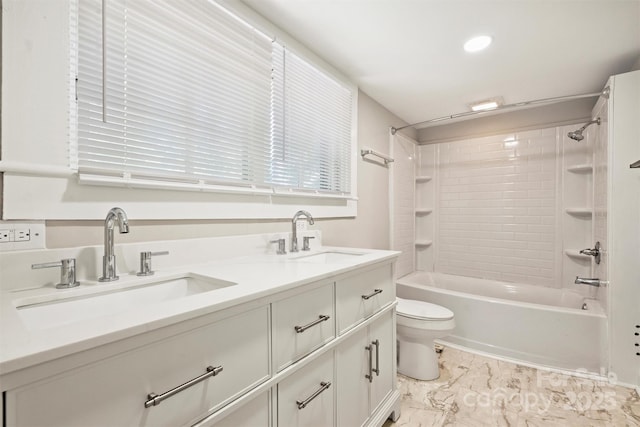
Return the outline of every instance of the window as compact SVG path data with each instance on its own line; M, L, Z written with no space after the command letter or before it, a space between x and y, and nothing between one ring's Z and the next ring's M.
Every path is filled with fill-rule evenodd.
M80 172L81 182L159 188L241 192L245 191L284 194L321 194L333 197L351 197L352 187L352 120L353 90L285 46L212 1L202 0L183 2L170 1L79 0L77 93L78 129L77 154L71 163Z
M276 125L273 140L272 183L286 187L350 193L351 114L352 102L351 91L329 77L298 55L282 46L276 44L274 72L274 107L275 123L283 125Z

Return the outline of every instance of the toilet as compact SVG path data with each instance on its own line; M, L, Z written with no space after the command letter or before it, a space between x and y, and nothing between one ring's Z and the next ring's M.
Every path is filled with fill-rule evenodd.
M454 314L451 310L441 306L427 302L407 299L397 298L396 318L397 328L397 337L399 344L398 354L399 358L398 365L398 373L420 380L432 380L439 377L438 357L434 348L434 340L449 335L455 327Z

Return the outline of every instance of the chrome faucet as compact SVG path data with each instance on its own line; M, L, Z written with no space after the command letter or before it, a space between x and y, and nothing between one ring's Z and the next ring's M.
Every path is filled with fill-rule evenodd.
M107 214L104 225L104 245L103 268L102 277L98 278L100 282L105 282L118 280L119 278L116 273L116 258L114 254L114 226L117 219L119 231L121 234L129 232L128 218L124 210L118 207L114 207Z
M290 248L290 252L298 252L297 229L296 225L298 220L302 216L307 217L305 218L311 225L315 224L313 218L310 213L306 211L300 210L294 216L292 220L292 239Z

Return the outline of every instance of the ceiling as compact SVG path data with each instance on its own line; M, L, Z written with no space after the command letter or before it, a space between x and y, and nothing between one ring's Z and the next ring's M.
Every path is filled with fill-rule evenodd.
M409 124L468 111L470 102L501 96L506 104L538 99L601 91L609 75L630 71L640 56L640 0L291 0L242 0L250 7L292 36L349 77L367 94ZM484 33L493 37L493 44L483 52L469 54L461 47L468 38Z

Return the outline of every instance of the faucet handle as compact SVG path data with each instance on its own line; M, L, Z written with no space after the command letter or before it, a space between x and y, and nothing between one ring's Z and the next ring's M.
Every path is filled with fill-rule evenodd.
M593 249L589 248L583 249L579 251L579 253L584 255L593 256L596 263L596 264L600 264L601 258L600 242L598 240L595 245Z
M281 239L278 239L270 241L270 243L277 243L278 245L277 253L278 255L282 255L286 254L285 244L286 240L283 238L279 238Z
M310 239L315 239L315 236L304 236L303 239L303 246L302 251L309 251L310 249Z
M140 270L137 274L137 276L149 276L154 274L154 271L152 269L152 263L151 265L152 256L168 255L170 251L165 251L155 252L148 251L144 252L140 252Z
M62 289L76 287L81 283L76 280L76 262L75 258L70 258L64 259L58 262L55 262L32 264L31 269L39 269L59 267L61 268L60 282L56 286L57 289Z

